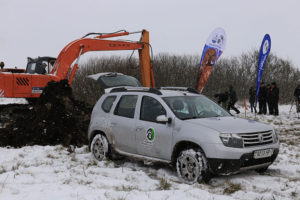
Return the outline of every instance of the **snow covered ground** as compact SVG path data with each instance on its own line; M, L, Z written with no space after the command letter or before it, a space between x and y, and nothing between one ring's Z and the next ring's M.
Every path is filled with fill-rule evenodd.
M135 161L108 161L96 162L86 146L79 148L67 148L60 146L30 146L17 149L11 148L0 148L0 199L7 200L15 199L46 200L61 199L65 200L72 199L80 200L101 199L116 200L135 199L139 200L144 199L181 199L251 199L263 200L286 199L300 199L300 120L295 117L295 112L289 115L290 105L281 105L280 110L280 116L257 116L256 120L272 124L280 135L281 147L279 155L275 162L263 176L253 171L249 171L234 175L214 177L209 184L200 184L188 185L180 183L175 172L167 166L161 165L145 165L141 162ZM248 118L255 119L253 114L247 113ZM239 116L244 117L243 111Z
M20 104L26 104L28 103L26 99L20 98L0 98L0 105L7 104L15 104L13 103Z

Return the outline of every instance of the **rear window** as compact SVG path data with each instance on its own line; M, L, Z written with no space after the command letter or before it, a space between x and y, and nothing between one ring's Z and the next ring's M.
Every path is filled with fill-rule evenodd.
M101 108L102 106L103 111L107 113L109 113L113 104L114 100L115 102L116 96L108 96L103 102Z
M98 80L100 83L104 88L108 88L120 86L125 86L140 87L141 85L138 80L133 77L125 75L111 74L107 75L106 75L99 78Z
M134 118L134 116L136 104L138 97L137 95L123 95L120 100L114 112L115 115L117 115L129 118Z

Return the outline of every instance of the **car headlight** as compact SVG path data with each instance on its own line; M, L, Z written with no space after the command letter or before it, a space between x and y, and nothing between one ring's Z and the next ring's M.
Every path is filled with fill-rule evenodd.
M276 144L279 140L279 138L277 132L276 133L275 129L273 129L274 141Z
M241 148L245 147L244 146L243 143L243 139L237 134L233 134L229 133L231 134L220 134L220 138L224 145L228 147Z

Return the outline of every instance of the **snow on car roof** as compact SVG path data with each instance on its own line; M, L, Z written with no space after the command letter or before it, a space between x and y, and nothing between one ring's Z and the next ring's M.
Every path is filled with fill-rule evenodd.
M190 96L196 96L200 94L198 94L192 93L188 91L184 91L170 90L161 90L159 91L163 94L160 96L164 97L171 96L182 96L184 94Z

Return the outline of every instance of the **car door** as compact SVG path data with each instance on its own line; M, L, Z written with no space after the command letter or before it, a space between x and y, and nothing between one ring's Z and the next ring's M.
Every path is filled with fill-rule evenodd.
M136 105L138 97L138 95L128 94L129 95L126 94L121 96L115 108L112 116L111 117L111 121L112 131L114 138L115 147L119 150L130 153L136 153L136 147L134 144L135 138L135 134L134 130L135 126Z
M159 159L169 160L171 156L172 136L173 128L172 123L161 123L156 121L157 116L164 115L168 116L167 110L165 108L159 100L152 96L143 95L141 99L139 114L138 118L136 122L135 132L136 136L136 142L137 150L138 154L150 157L161 158Z

